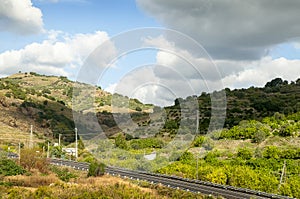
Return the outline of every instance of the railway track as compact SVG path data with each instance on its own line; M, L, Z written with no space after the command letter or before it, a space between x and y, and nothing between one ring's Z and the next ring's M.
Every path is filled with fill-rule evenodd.
M83 162L78 162L69 160L57 159L49 159L50 164L59 166L63 166L72 167L74 169L79 170L88 171L89 167L89 163Z
M209 194L217 196L222 196L229 199L264 199L268 198L279 199L292 199L289 197L276 195L263 192L229 186L222 185L196 180L189 179L173 176L158 174L151 173L140 171L135 171L117 167L107 166L105 170L106 173L112 175L116 175L124 178L128 178L138 180L144 180L153 183L161 184L169 187L177 189L181 189L197 193ZM50 159L50 163L55 165L62 166L68 166L80 170L89 170L89 163L84 163L72 161L56 159Z

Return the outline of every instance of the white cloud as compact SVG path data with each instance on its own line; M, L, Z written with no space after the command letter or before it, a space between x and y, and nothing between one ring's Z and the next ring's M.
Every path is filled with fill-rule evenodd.
M261 59L262 60L245 63L244 62L245 70L227 76L223 78L224 86L231 88L239 88L244 87L244 88L252 86L258 86L262 87L269 81L275 78L279 77L285 80L294 81L298 79L300 74L300 59L290 60L282 57L277 59L273 59L270 57L265 57Z
M42 13L40 9L33 6L31 0L1 0L0 3L0 31L8 31L23 35L30 34L39 33L39 32L43 31L43 26Z
M157 54L156 60L158 65L168 66L170 68L175 71L179 74L184 78L188 80L195 79L208 79L217 81L220 77L218 69L204 49L198 48L198 55L193 55L189 48L185 49L181 47L161 36L155 38L149 38L143 41L148 45L159 48L160 49ZM164 78L168 78L172 79L173 77L168 74L168 71L159 71L159 68L156 68L157 75L160 77L164 76Z
M203 92L211 92L215 90L220 90L226 87L232 88L247 88L251 86L263 86L269 81L277 77L290 81L298 79L300 74L300 59L289 60L285 58L272 59L269 55L257 60L210 60L209 57L195 57L186 50L181 48L161 37L144 40L144 42L158 48L156 59L156 63L151 67L135 70L128 74L116 85L114 85L115 92L129 96L138 98L145 103L153 103L164 106L173 104L175 98L180 97L185 97L193 95L199 95Z
M210 92L214 90L219 90L226 87L235 88L246 88L252 86L264 86L265 83L277 77L280 77L286 80L293 81L299 78L300 72L300 59L296 59L290 60L283 57L273 59L269 56L265 56L258 60L211 60L195 57L180 48L176 48L174 51L192 61L195 67L192 67L179 57L164 51L159 51L157 54L157 63L168 66L184 77L183 81L190 81L192 86L197 94L199 94L203 91ZM156 76L161 81L177 81L177 85L182 85L179 78L168 71L161 70L160 68L156 68L155 72ZM183 91L181 96L185 96ZM191 96L194 93L190 93Z
M11 74L20 71L32 71L45 74L66 75L74 78L80 67L89 54L98 46L105 41L109 39L107 33L99 31L92 34L81 34L69 35L59 31L49 31L48 38L40 43L33 43L26 46L22 49L18 50L7 51L1 54L0 55L0 74ZM104 53L107 56L114 53L114 51L108 51Z

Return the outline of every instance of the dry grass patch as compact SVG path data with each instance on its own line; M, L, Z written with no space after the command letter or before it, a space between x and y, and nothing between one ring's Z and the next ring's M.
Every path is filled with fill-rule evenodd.
M273 136L266 139L262 144L261 142L260 147L270 146L287 147L299 147L300 145L300 137L285 137Z
M71 182L82 185L88 187L108 186L114 186L118 184L121 184L129 187L136 188L140 189L141 191L153 194L156 194L156 191L152 189L148 188L141 187L136 184L133 183L128 180L122 179L123 178L114 177L109 175L105 175L100 177L95 177L83 178L73 179Z
M10 176L4 177L4 182L8 182L13 184L15 186L26 187L37 188L41 186L48 186L53 183L60 182L60 181L56 176L55 174L51 174L46 176L42 176L37 174L35 174L31 176L17 175L19 176Z
M215 148L213 148L221 151L225 151L224 150L234 153L237 152L237 149L242 148L246 148L244 147L250 148L254 148L258 145L250 142L252 141L250 140L227 140L223 139L225 140L219 140L214 143L215 144Z

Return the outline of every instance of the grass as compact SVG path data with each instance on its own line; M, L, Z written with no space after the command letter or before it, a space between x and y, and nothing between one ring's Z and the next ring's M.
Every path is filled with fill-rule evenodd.
M15 186L22 187L26 187L37 188L41 186L48 186L53 183L55 183L59 181L57 177L53 174L45 176L35 174L31 176L18 175L20 176L9 176L4 178L4 181L10 183Z
M35 172L30 176L22 176L6 177L2 179L4 183L0 187L0 198L18 198L22 199L29 198L67 199L72 198L76 199L83 198L87 199L90 198L111 198L115 199L122 198L143 198L147 199L162 198L166 199L171 198L197 198L201 199L213 197L206 197L200 194L196 194L179 190L176 190L159 185L152 184L142 181L127 180L107 175L100 177L94 177L86 178L86 172L78 171L74 171L78 176L78 178L74 179L67 183L60 180L53 173L46 176L43 176L37 172Z
M22 131L22 130L17 128L11 127L1 122L0 123L0 143L5 143L18 144L19 142L24 143L28 143L30 139L30 133L28 132ZM44 140L42 139L37 138L35 135L33 138L33 142L36 143L44 142Z

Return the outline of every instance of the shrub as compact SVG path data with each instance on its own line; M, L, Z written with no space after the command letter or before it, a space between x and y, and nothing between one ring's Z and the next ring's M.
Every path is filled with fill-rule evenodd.
M259 143L263 142L266 138L267 136L266 132L262 131L263 130L259 130L254 134L253 138L253 142L255 143Z
M136 149L153 148L162 148L164 146L164 142L160 139L156 138L147 138L143 139L135 139L131 140L130 144L131 148Z
M205 137L203 136L199 136L195 138L193 143L194 147L201 147L205 140Z
M281 155L281 154L280 150L275 146L269 146L265 148L263 152L263 157L267 158L270 159L268 158L279 159Z
M142 111L142 108L138 107L137 106L135 110L139 112Z
M121 149L126 149L124 150L128 149L128 147L125 137L123 135L119 134L115 139L115 143L116 147L120 148Z
M167 120L165 123L165 128L168 129L178 129L178 123L176 121L172 120Z
M214 148L214 144L212 139L208 137L205 139L204 138L203 147L207 150L212 150Z
M214 164L218 162L218 159L216 158L220 157L220 155L219 151L212 151L208 152L204 158L205 161L211 164Z
M26 172L22 167L18 165L12 160L4 158L0 160L0 175L7 176L11 176L23 174Z
M40 150L36 148L31 148L33 149L25 149L21 150L21 154L20 163L24 168L28 170L37 169L41 172L43 173L47 173L48 171L48 166L49 164L46 158L47 157L44 157L42 153L36 151Z
M245 148L242 148L238 149L237 157L239 157L245 160L248 160L252 158L252 153L249 149Z
M194 159L194 157L192 153L187 151L183 153L179 160L183 163L189 163L193 161Z
M6 97L11 98L11 94L12 96L11 92L7 92L5 95Z
M48 89L43 89L42 92L44 94L51 94L51 91Z
M96 162L97 161L95 161L91 163L89 167L88 177L94 176L95 177L104 175L105 171L105 164Z
M69 182L71 178L77 178L77 175L73 173L67 168L63 168L61 169L57 167L53 166L52 168L51 166L51 171L55 173L60 180L67 182Z

